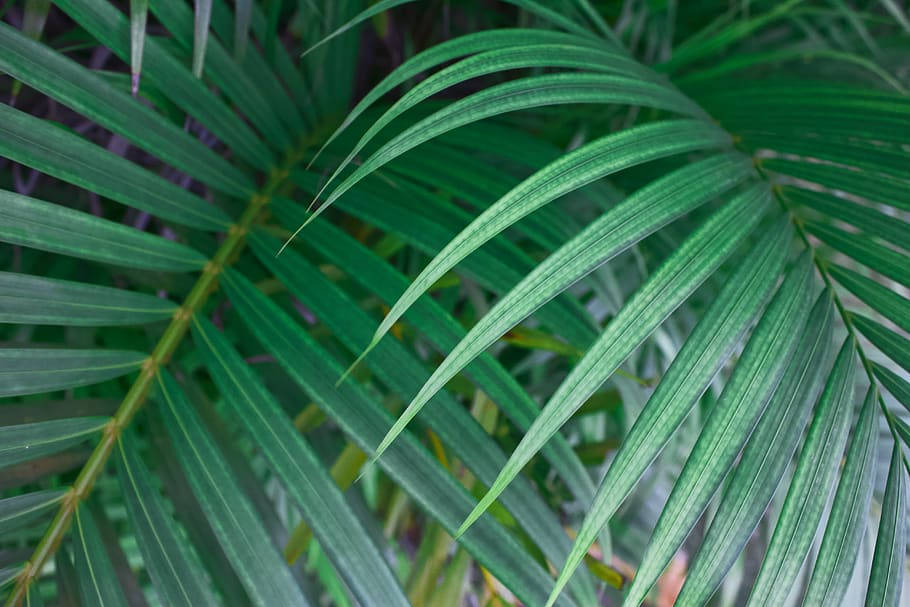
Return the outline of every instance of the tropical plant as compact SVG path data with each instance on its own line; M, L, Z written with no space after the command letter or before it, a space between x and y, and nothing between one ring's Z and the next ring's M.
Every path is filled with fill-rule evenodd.
M0 8L0 67L11 102L0 106L0 156L6 158L0 195L0 398L0 580L8 605L453 605L472 604L581 605L898 605L905 568L910 394L910 23L900 1L748 2L528 0L411 3L405 0L313 2L186 0L27 0Z

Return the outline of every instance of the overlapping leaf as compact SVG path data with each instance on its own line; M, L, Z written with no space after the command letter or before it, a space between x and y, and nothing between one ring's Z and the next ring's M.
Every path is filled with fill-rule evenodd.
M76 508L73 531L74 535L73 547L75 570L78 576L78 584L82 604L103 607L127 607L128 602L115 574L113 567L92 514L86 506L81 505Z
M12 530L21 529L43 515L48 513L61 501L67 490L59 489L53 489L32 492L0 500L0 536Z
M503 334L543 304L598 266L620 253L654 231L736 185L748 175L748 166L734 156L719 156L688 166L652 183L594 222L538 266L496 304L468 333L437 368L399 419L378 451L378 456L428 400L452 378ZM415 290L411 296L406 293L398 301L413 301L421 294Z
M217 604L209 586L205 582L205 576L194 559L174 520L170 516L163 499L151 481L152 474L141 460L134 445L135 436L128 432L118 443L116 454L119 478L130 520L134 528L145 566L159 595L167 605L182 606L205 606Z
M852 338L848 338L841 348L818 403L779 517L759 573L749 598L749 605L778 605L785 601L808 553L833 485L848 431L853 409L852 403L856 366L855 344Z
M676 251L648 280L624 306L556 391L526 434L487 493L461 527L462 532L483 512L529 460L602 383L608 379L633 350L709 276L714 272L750 232L761 218L770 201L766 185L756 185L735 197L691 235Z
M316 220L308 229L307 243L347 271L351 277L388 304L393 303L408 286L407 279L369 249L339 229L321 220ZM465 367L465 372L490 399L519 427L527 430L539 412L539 407L515 379L490 355L482 354ZM409 311L408 320L419 330L441 351L449 350L465 338L465 331L457 321L429 296L421 296ZM541 451L576 496L583 501L589 501L594 493L593 485L575 453L564 437L556 436ZM303 212L301 207L279 200L273 206L274 212L287 227L299 225Z
M5 24L0 24L0 69L118 134L183 171L226 193L233 195L250 194L253 188L251 179L213 151L153 110L130 98L85 67L57 52L24 36ZM131 8L148 2L133 0ZM134 74L138 77L137 67L134 62Z
M0 396L8 396L39 393L97 383L126 374L138 368L146 356L140 352L112 350L29 348L2 348L0 352Z
M668 121L645 125L608 135L563 156L525 180L488 208L446 245L424 269L384 318L370 345L375 345L405 312L413 301L460 261L491 238L534 210L563 195L605 176L654 159L695 150L722 146L729 142L727 134L709 127L699 121Z
M335 388L335 382L342 368L276 305L235 272L226 271L224 283L225 290L244 322L293 379L303 387L364 451L371 452L392 424L391 416L352 381ZM410 435L405 434L390 448L380 464L390 476L452 535L460 520L471 508L474 501L461 485ZM548 593L551 581L545 570L524 551L517 542L489 517L483 517L472 531L460 539L461 544L485 567L523 600L532 604L542 602ZM564 596L562 604L574 604Z
M247 432L252 436L275 471L299 505L320 543L356 596L366 603L377 601L384 605L407 605L407 600L384 559L350 508L320 459L295 428L279 404L225 338L205 319L194 317L193 334L216 384Z
M834 312L830 293L824 291L818 298L802 331L809 338L799 344L787 369L743 451L740 460L724 492L718 509L698 550L678 598L682 604L705 604L740 554L768 506L796 450L811 412L817 386L826 371L828 352L833 331Z
M565 73L524 78L494 86L455 102L401 132L375 152L349 176L337 186L313 216L317 216L359 181L385 164L422 143L461 126L504 113L550 105L591 103L638 105L671 111L690 116L703 116L702 110L682 95L664 86L638 79L619 76L582 73ZM710 124L704 123L702 127L708 131Z
M198 500L251 600L262 607L277 605L309 605L277 549L272 543L261 521L230 471L212 438L174 379L163 369L159 374L159 385L161 410L178 458Z
M625 599L625 605L639 605L696 523L733 463L779 384L796 348L799 331L804 325L811 306L811 263L809 253L804 253L787 275L752 334L718 401L711 410L706 421L665 506Z
M904 465L900 445L895 443L892 452L884 496L870 575L865 600L866 607L895 607L899 604L902 588L907 536L907 472Z
M856 561L865 533L869 505L875 481L878 398L877 391L873 387L868 392L857 422L839 481L821 545L803 604L821 606L841 604L851 578Z
M255 233L251 238L252 245L260 260L347 346L355 352L367 345L376 323L315 268L290 249L277 258L273 253L281 243ZM455 399L444 393L438 395L426 412L425 421L482 482L491 482L506 460L495 444ZM548 558L552 560L563 559L570 545L562 527L528 484L518 483L503 495L502 501ZM405 398L411 398L427 378L427 373L422 364L401 344L391 340L382 343L365 361L385 385ZM580 576L577 587L579 602L595 601L594 587Z
M128 267L174 271L196 270L202 267L207 260L204 256L184 245L107 220L58 205L6 191L0 189L0 241L32 247L61 254Z
M0 155L119 202L181 224L204 229L213 230L226 227L230 220L220 209L157 175L60 127L5 105L0 105Z

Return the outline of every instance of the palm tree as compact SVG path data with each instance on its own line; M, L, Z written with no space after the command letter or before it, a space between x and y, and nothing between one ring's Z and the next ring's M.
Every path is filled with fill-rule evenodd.
M313 2L194 0L131 0L127 12L106 0L24 1L0 25L0 62L12 100L0 107L0 156L8 159L0 199L0 238L6 271L0 273L0 391L1 581L11 605L461 605L465 600L534 605L824 605L897 605L901 596L906 534L910 392L910 99L910 23L900 2L668 2L570 0L408 4L408 0Z

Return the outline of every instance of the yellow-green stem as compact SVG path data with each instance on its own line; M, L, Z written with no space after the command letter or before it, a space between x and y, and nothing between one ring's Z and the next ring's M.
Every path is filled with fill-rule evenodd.
M298 147L287 154L281 166L272 170L261 190L251 197L241 217L230 228L225 239L208 262L184 302L177 310L152 352L143 364L139 374L112 418L103 431L101 438L81 470L73 486L63 500L55 516L29 560L24 566L6 603L7 607L20 605L27 593L30 585L39 575L45 565L55 553L71 524L73 515L80 502L88 497L96 481L101 475L119 437L146 401L158 369L167 363L186 333L191 315L200 310L216 287L219 273L235 259L245 241L245 235L260 215L263 208L286 182L291 167L300 162L306 149L313 142L308 138L301 141Z

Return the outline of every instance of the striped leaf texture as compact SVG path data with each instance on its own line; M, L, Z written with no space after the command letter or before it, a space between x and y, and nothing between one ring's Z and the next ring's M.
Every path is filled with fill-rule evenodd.
M0 5L0 466L0 603L19 605L444 607L511 606L904 605L910 389L910 21L902 2L639 2L612 0L379 1L181 0L26 0Z

